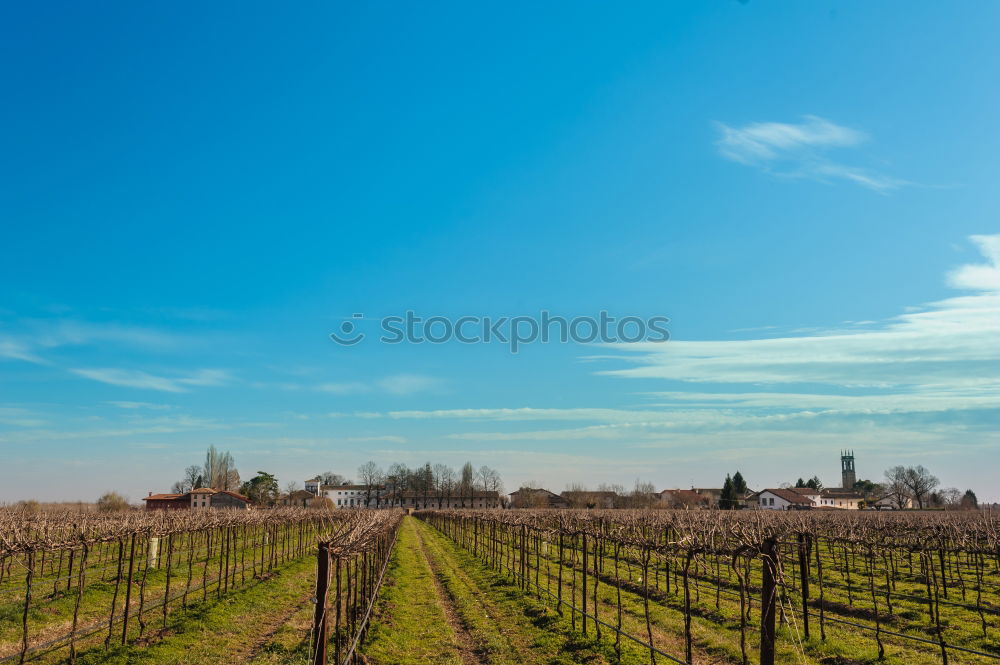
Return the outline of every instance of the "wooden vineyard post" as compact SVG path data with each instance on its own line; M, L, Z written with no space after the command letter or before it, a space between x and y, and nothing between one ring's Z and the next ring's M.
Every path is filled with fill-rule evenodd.
M131 536L129 554L128 574L126 584L126 590L123 613L122 641L122 645L127 645L127 640L130 608L134 566L136 533L132 532Z
M582 605L581 618L583 635L587 636L587 576L588 560L587 539L586 530L582 534L582 566L581 570L582 578Z
M811 547L810 537L805 534L799 534L798 538L799 542L799 562L802 602L802 609L804 633L804 637L808 640L810 636L808 604L809 598L809 551Z
M330 573L330 561L329 544L321 542L318 547L317 564L316 602L313 626L314 644L314 656L312 661L313 665L327 665L327 624L328 592Z
M778 551L776 539L768 538L762 545L761 552L763 573L762 578L761 615L760 665L774 665L775 659L775 621L777 590L777 559Z

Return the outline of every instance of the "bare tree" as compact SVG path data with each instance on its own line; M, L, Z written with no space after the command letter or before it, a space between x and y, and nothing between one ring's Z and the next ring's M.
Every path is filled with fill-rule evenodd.
M383 481L384 474L380 466L375 461L369 461L358 468L358 476L361 482L365 487L365 507L371 507L373 492L375 497L375 507L378 508L379 494L379 488Z
M452 468L444 464L434 464L433 472L434 474L434 481L439 509L443 507L447 501L450 508L450 500L455 480L455 473Z
M176 482L173 487L174 493L186 493L198 487L203 484L202 475L203 470L201 466L195 465L191 465L186 468L184 472L184 476L181 481Z
M900 465L892 467L884 472L885 481L885 491L887 496L891 498L893 504L900 509L905 508L907 501L910 497L910 492L906 483L907 469Z
M392 485L394 490L401 492L409 489L411 472L406 465L397 462L390 465L386 474L386 479L387 483Z
M918 503L918 507L922 509L924 507L925 499L940 483L939 479L933 475L925 468L921 465L914 467L908 467L905 471L904 482L913 497Z
M932 492L930 496L930 501L934 506L952 510L961 508L963 493L958 489L953 487L951 488L945 488Z
M562 494L571 508L592 508L596 506L596 501L594 493L585 486L579 483L570 483Z
M489 466L483 465L478 471L478 477L481 488L486 491L501 493L503 488L503 484L499 472Z
M240 486L238 474L233 456L227 451L223 452L218 451L214 445L210 445L206 453L206 458L202 474L203 484L217 490L235 490Z
M649 482L642 482L637 478L634 487L629 497L629 502L631 508L649 508L655 500L654 496L655 490L655 486Z
M433 469L431 464L428 460L417 472L419 489L423 498L423 508L427 508L429 497L434 490L434 478Z
M338 486L350 484L350 480L342 475L328 471L323 473L319 474L321 484L326 485Z
M463 466L461 470L461 475L459 488L461 497L461 507L465 508L465 500L467 496L471 503L473 494L476 475L473 465L467 461Z

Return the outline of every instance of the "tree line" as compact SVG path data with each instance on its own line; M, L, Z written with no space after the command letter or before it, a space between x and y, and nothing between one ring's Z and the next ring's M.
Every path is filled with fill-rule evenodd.
M357 469L358 482L354 483L347 477L329 471L318 475L322 485L338 486L357 485L363 489L366 506L379 507L387 500L385 494L400 493L421 497L425 506L430 506L436 502L440 505L456 500L464 507L466 500L471 505L476 492L489 491L502 495L504 491L502 479L498 471L486 465L476 468L469 461L457 470L447 464L426 462L422 465L411 467L397 462L384 469L374 461L368 461Z

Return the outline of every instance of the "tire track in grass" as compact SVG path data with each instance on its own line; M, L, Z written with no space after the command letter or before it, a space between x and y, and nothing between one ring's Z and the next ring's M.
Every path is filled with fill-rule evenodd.
M483 644L482 648L489 656L489 661L495 665L523 663L522 655L532 649L531 641L524 632L513 629L503 630L502 626L516 626L518 622L524 621L524 617L506 615L488 595L462 568L452 555L442 547L434 532L422 522L417 522L418 529L425 552L429 553L429 561L454 598L463 592L473 603L464 603L464 612L470 615L467 619L468 623L474 624L478 639ZM453 589L452 585L460 585L462 589Z
M413 518L407 517L401 527L396 545L366 643L362 648L364 661L377 665L479 665L483 662L477 658L472 643L453 608L449 606L447 594L441 589L427 559L421 550Z
M309 602L312 595L310 593L288 608L285 612L269 621L263 631L254 641L244 654L234 654L234 662L252 663L260 656L262 651L273 639L278 632L297 614L301 613L304 607L311 611L313 605Z
M622 590L623 630L632 634L645 636L645 625L641 607L633 606L637 602L641 603L641 598L635 594ZM682 633L675 633L661 623L662 617L652 616L652 629L656 646L668 652L677 653L680 658L684 652L684 639ZM613 623L618 604L614 601L615 586L606 582L601 585L598 594L602 610L601 619ZM724 654L714 653L708 649L703 649L699 639L695 635L694 646L695 662L704 665L732 664L738 661ZM471 553L457 545L449 538L426 523L421 522L422 528L427 530L428 538L440 551L450 549L465 556L472 557ZM457 577L481 600L489 606L496 607L464 569L460 562L450 564ZM622 637L622 649L631 652L633 657L640 653L641 662L648 662L648 651ZM610 646L614 641L612 628L603 627L603 642ZM543 576L551 573L549 569L557 564L543 557ZM589 637L576 632L578 640L596 640L596 634L592 631ZM515 631L504 635L517 641L521 636ZM515 647L524 651L531 648L519 642ZM519 591L534 600L536 593ZM447 554L441 554L450 562L454 557ZM568 624L570 609L565 610ZM511 621L520 620L524 617L515 617ZM650 609L655 612L657 608L654 604ZM478 564L482 561L473 558ZM568 580L564 585L569 588Z
M490 661L484 658L484 645L474 637L471 629L472 623L469 618L459 611L457 598L446 586L438 563L428 552L421 528L413 522L409 522L415 529L417 545L422 556L431 573L436 594L449 624L454 632L460 648L460 655L464 665L490 665Z

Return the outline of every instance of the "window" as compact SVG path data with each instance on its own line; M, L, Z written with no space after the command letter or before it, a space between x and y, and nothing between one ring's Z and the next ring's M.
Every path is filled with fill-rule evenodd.
M769 498L769 505L772 506L774 505L774 498Z

